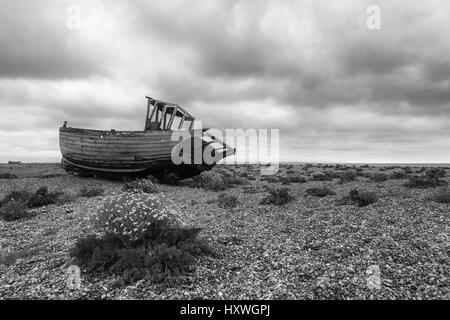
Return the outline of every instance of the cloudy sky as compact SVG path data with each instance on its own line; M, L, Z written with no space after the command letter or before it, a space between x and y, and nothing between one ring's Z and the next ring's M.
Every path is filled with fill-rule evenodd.
M450 1L371 0L245 1L230 0L142 1L110 0L106 1L0 0L0 162L11 160L34 161L59 161L58 128L66 119L72 127L107 129L142 130L145 111L145 95L179 103L202 121L204 126L219 128L280 128L280 159L287 161L353 162L450 162ZM367 26L369 5L377 5L381 10L381 29L370 30Z

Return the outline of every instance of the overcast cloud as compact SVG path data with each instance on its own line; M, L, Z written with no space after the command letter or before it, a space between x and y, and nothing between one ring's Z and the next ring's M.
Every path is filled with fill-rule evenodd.
M356 162L450 162L450 34L447 30L450 19L450 1L438 0L424 2L343 0L275 1L200 0L172 1L106 1L0 0L0 162L11 160L34 161L59 161L58 128L66 119L72 127L111 129L142 130L145 111L145 95L179 103L203 122L204 126L222 128L280 128L280 158L285 161ZM369 30L366 25L368 5L378 5L381 9L381 30ZM73 30L67 26L71 4L81 8L81 28Z

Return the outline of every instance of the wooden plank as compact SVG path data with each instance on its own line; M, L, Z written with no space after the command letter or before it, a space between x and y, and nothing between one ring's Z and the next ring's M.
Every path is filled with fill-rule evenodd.
M163 155L170 158L172 150L159 150L150 152L144 151L146 152L118 152L110 151L112 152L106 151L98 152L90 150L78 149L63 147L61 147L61 151L64 152L76 153L82 155L98 157L105 158L110 158L115 159L113 158L128 157L136 157L134 156L143 157L151 157Z
M73 155L81 158L85 158L112 161L135 161L136 158L142 158L150 160L163 158L167 159L171 159L170 155L166 154L135 154L127 156L121 155L120 156L116 155L95 155L78 152L75 152L71 150L64 150L63 149L62 154L73 154Z
M68 152L76 152L82 154L90 155L95 156L102 156L109 157L122 156L149 155L147 156L156 155L166 155L170 156L172 149L160 149L148 151L149 150L141 151L127 151L105 150L88 150L81 148L76 148L65 146L60 146L61 150Z
M159 130L151 131L142 131L130 132L116 131L114 134L110 131L98 131L92 132L76 131L60 130L60 135L65 135L81 137L91 137L93 138L103 136L104 138L108 137L129 138L149 137L165 135L170 136L172 132L170 131Z
M164 162L165 160L139 161L131 162L120 161L122 162L114 162L100 161L96 159L92 159L78 158L71 154L66 154L68 155L64 155L64 158L71 160L76 163L83 164L89 164L87 163L93 164L100 167L115 167L113 168L122 167L129 167L127 168L136 167L146 167L154 165L162 161Z
M146 150L150 150L154 148L166 148L170 149L179 143L175 141L169 143L167 142L156 142L140 144L130 144L108 143L99 143L85 142L70 140L64 140L66 141L61 140L59 144L65 145L72 146L76 147L81 146L89 148L108 149L130 150L135 149Z
M131 153L113 153L105 152L101 153L91 152L87 152L83 150L70 149L66 148L61 148L62 153L72 153L82 155L88 157L95 157L103 159L112 159L125 158L144 157L149 158L163 156L169 158L171 157L171 153L162 151L149 153L143 152L137 153L139 152Z
M171 141L171 136L169 135L165 136L151 137L129 138L130 137L125 138L119 137L102 137L104 138L96 137L89 137L79 136L81 137L74 136L60 135L60 139L64 140L87 141L101 141L105 142L126 143L145 143L155 141Z
M112 150L105 150L107 149L100 150L80 148L76 148L67 146L59 146L63 149L69 152L75 152L87 154L92 155L101 155L116 156L141 155L143 154L148 155L165 154L170 155L173 149L165 149L145 150L134 150L128 151L130 150L122 151L124 150L119 151L111 149Z
M169 143L165 142L157 142L142 144L128 144L106 143L94 143L90 142L72 141L60 141L60 144L67 145L76 146L74 147L80 146L96 148L104 148L109 149L114 148L123 150L138 149L150 150L154 148L160 148L158 147L168 148L172 148L179 143L174 141Z
M94 130L76 129L60 129L60 134L65 134L74 136L95 137L99 137L101 134L105 137L109 136L118 137L140 137L151 136L166 135L171 136L172 132L178 130L169 130L163 131L165 130L143 131L115 131L114 134L109 131ZM187 129L181 129L184 131L190 131ZM192 129L190 133L193 133Z
M175 119L178 108L179 107L175 107L175 108L172 114L168 124L168 128L170 129L174 120Z
M164 163L156 163L143 166L125 166L115 167L117 166L110 167L102 166L95 163L85 162L87 163L79 163L75 161L70 161L81 167L84 166L89 166L93 168L105 169L103 170L108 171L110 170L112 172L117 171L122 172L126 170L137 170L135 171L150 169L164 166Z
M183 116L180 122L178 129L181 129L183 126L185 119L186 115L184 113Z
M126 159L133 159L136 157L147 158L151 159L156 158L164 158L171 159L171 154L167 152L155 153L132 153L128 155L111 153L88 153L80 150L76 150L63 148L61 150L63 154L71 153L82 157L92 158L113 160Z
M59 136L66 139L83 139L87 140L92 139L92 140L115 141L149 141L162 139L171 140L171 134L158 135L140 136L133 136L135 137L127 136L97 136L75 135L69 135L62 133Z
M166 128L166 117L167 107L164 107L164 108L161 115L161 120L163 123L163 130L167 129Z
M70 159L65 158L65 160L69 162L73 165L77 167L87 169L100 171L111 172L118 172L116 173L125 172L134 172L146 170L149 167L123 167L119 168L113 167L108 167L98 166L97 164L93 163L79 163Z

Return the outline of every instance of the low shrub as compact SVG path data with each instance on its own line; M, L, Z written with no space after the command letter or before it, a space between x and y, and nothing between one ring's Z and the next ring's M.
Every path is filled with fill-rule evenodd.
M47 205L56 203L58 201L58 197L62 195L64 193L60 192L50 192L48 191L48 187L40 187L32 197L28 200L27 205L30 208L35 208L45 206Z
M281 177L280 180L281 180L283 184L298 183L306 183L307 181L305 177L296 175L297 176L293 176Z
M58 199L63 193L61 192L49 192L47 187L41 187L34 193L27 190L15 190L11 191L7 194L5 196L0 202L0 206L12 200L19 200L25 202L29 208L41 207L46 205L56 203Z
M403 185L409 188L424 189L428 188L432 188L449 185L448 184L445 180L439 179L443 176L441 172L429 171L427 171L424 175L422 172L422 174L410 177L409 180Z
M6 221L12 221L24 218L28 218L34 216L34 214L29 212L28 209L40 207L55 203L59 201L59 197L64 193L60 192L49 192L47 187L40 187L34 194L26 190L14 190L8 193L0 202L0 217Z
M408 178L408 174L401 170L395 169L397 170L392 171L391 175L390 173L390 178L393 179L397 180L404 179Z
M237 174L229 167L225 168L221 167L216 169L215 172L218 173L224 177L231 177ZM240 174L238 173L237 173L238 175Z
M334 170L325 170L324 172L327 176L331 178L331 180L336 178L340 178L341 176L342 175L338 172Z
M446 176L446 170L441 168L431 168L433 169L428 169L425 171L425 175L431 179L436 180L437 180Z
M266 205L268 204L283 205L293 200L294 198L290 193L288 188L269 188L268 191L269 191L269 195L262 199L260 203L261 204Z
M388 180L389 178L387 174L383 172L377 172L369 176L370 180L374 182L383 182Z
M227 209L230 209L235 208L238 204L238 198L235 196L222 193L218 196L218 200L217 200L219 207Z
M280 178L278 176L270 175L264 175L266 176L261 176L261 181L266 181L270 183L276 183L280 182Z
M104 221L104 227L105 233L101 236L92 235L78 240L70 253L78 265L86 269L90 273L111 273L119 276L114 286L121 286L131 284L141 279L145 278L157 283L176 278L178 276L191 271L196 260L196 256L213 253L209 246L198 239L199 228L183 228L171 223L164 218L166 210L164 206L142 206L133 213L133 207L126 209L106 204L107 210L99 213L100 221ZM137 223L132 225L143 231L130 237L129 232L122 228L120 232L111 232L111 224L117 225L115 219L122 215L128 216L127 220L132 220ZM140 197L144 194L128 194L127 196ZM117 199L116 204L125 199ZM111 216L104 216L108 211ZM133 218L133 216L142 217L139 219ZM112 208L116 208L116 213ZM151 221L148 225L149 217Z
M248 194L255 194L260 192L261 191L260 188L259 188L255 186L247 186L242 189L242 192Z
M349 195L345 197L338 202L340 204L346 205L351 204L356 204L360 207L368 206L369 205L374 203L378 201L378 198L376 194L372 192L366 191L360 191L356 189L352 189L349 194Z
M0 202L0 206L1 206L12 200L15 201L22 201L26 203L31 199L33 195L34 194L27 190L13 190L6 194L2 200Z
M408 167L404 167L403 170L407 175L408 173L408 175L413 173L413 171L411 167L407 166Z
M311 180L314 181L329 181L333 180L333 178L329 173L325 172L314 172L313 174L312 172Z
M5 174L0 174L0 179L17 179L18 177L16 175L8 173L3 173Z
M104 193L104 189L99 187L94 187L90 188L86 187L84 187L80 189L79 194L82 197L91 197L102 196Z
M312 187L314 188L309 188L305 190L306 194L318 197L324 197L328 195L335 195L335 192L330 189L326 187Z
M226 189L227 188L227 184L225 179L224 178L221 174L215 172L207 171L208 172L204 172L197 176L193 178L194 184L194 186L205 189L205 190L216 191L222 191Z
M241 172L240 172L238 176L243 178L247 178L248 177L248 173L245 171Z
M356 171L352 170L345 170L340 176L340 182L342 183L346 182L350 182L355 181L358 175Z
M20 219L31 217L32 215L28 213L28 208L26 202L22 200L9 200L9 201L3 204L0 208L0 218L7 222L14 221Z
M367 206L374 203L378 201L378 198L376 194L372 192L366 191L361 191L357 193L353 200L356 202L359 207L362 207Z
M224 179L225 181L225 185L229 186L232 185L245 185L250 183L244 177L240 176L233 176ZM248 175L245 175L245 177L248 177Z
M141 193L126 193L115 197L111 197L106 200L104 206L98 213L94 220L95 226L104 231L102 236L92 235L78 240L71 252L71 256L75 258L77 264L87 269L89 273L95 273L104 272L114 274L118 276L115 286L127 285L144 278L149 279L154 282L160 282L172 279L192 269L196 256L204 254L213 254L212 250L203 242L198 239L199 228L183 228L179 224L175 213L163 204L158 196Z
M450 189L442 189L433 196L435 197L433 197L436 202L443 204L450 204Z
M152 179L147 179L141 178L143 179L137 179L130 181L126 181L123 186L122 190L128 192L137 192L150 193L148 194L154 193L158 193L158 189L155 183L150 180Z
M10 251L5 253L1 252L0 255L0 265L4 265L8 266L13 264L19 259L25 259L31 257L35 255L39 252L39 248L29 248L27 249Z
M61 204L69 203L75 201L79 196L79 192L75 190L71 189L68 190L63 193L65 194L63 194L58 197L58 203Z

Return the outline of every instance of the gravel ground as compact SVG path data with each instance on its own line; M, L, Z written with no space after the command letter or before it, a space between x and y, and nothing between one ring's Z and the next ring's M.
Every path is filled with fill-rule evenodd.
M30 219L11 222L0 221L2 253L19 252L21 256L11 265L0 265L0 299L18 298L23 299L450 299L449 243L450 229L449 204L439 204L429 199L435 189L417 190L403 187L405 180L393 180L376 184L360 176L357 181L340 184L336 180L287 185L295 199L284 206L258 205L265 195L264 186L281 186L281 183L270 183L258 180L250 181L255 193L243 193L249 186L237 186L224 192L239 197L239 205L233 209L220 209L215 201L220 193L183 186L160 186L161 192L178 210L187 225L203 228L199 235L209 242L218 257L199 257L195 271L181 278L179 284L168 286L155 285L144 280L125 288L111 289L112 277L95 278L82 272L81 290L70 290L67 285L68 267L72 264L69 252L76 240L91 232L89 219L102 203L103 197L79 198L69 203L38 208L36 216ZM74 193L83 186L102 186L107 196L121 191L121 183L102 180L79 178L63 174L57 177L43 179L34 177L0 181L0 198L9 190L27 187L32 190L45 185L51 190L62 190L67 193ZM369 206L340 205L335 202L356 187L378 194L379 201ZM328 186L337 195L320 198L306 195L305 189L317 186ZM231 167L229 171L242 172L247 168ZM293 170L306 174L301 165Z

